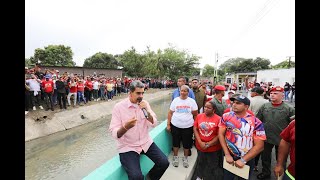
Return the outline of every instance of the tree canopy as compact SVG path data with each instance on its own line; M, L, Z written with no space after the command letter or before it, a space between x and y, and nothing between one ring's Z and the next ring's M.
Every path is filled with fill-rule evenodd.
M118 68L119 63L118 62L115 57L111 54L104 53L100 52L97 53L90 57L85 59L83 66L83 67L100 68L110 68L114 69Z
M221 64L219 69L223 72L226 73L230 73L251 72L255 72L262 69L270 69L270 61L267 59L262 58L258 57L255 59L249 59L241 58L237 57L239 58L232 58Z
M286 68L290 68L295 67L295 62L294 61L290 61L290 65L289 63L289 60L285 60L281 62L273 66L272 65L272 69L277 69Z
M213 66L206 64L203 69L202 76L205 77L213 77L214 76L215 68Z
M73 53L70 47L69 46L59 45L49 45L43 49L39 48L35 49L35 52L33 57L30 57L30 59L31 63L35 64L36 63L40 63L45 66L75 66L76 64L73 60Z

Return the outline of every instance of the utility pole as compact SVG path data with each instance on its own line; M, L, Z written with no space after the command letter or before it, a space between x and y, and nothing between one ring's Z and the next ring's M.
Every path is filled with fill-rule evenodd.
M292 67L291 66L291 57L295 57L293 56L286 56L289 57L288 68Z
M218 54L216 51L215 56L214 70L214 82L216 85L217 81L217 68L218 58Z

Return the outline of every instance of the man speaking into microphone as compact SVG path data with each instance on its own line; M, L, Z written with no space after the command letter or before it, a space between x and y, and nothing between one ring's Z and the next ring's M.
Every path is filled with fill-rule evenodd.
M117 103L112 110L112 118L110 123L109 130L117 142L117 147L121 163L128 175L128 180L145 180L140 167L140 154L144 154L152 160L155 164L149 172L147 179L155 180L159 180L168 167L169 166L169 162L166 156L153 141L148 132L149 127L155 127L157 124L157 119L156 115L152 110L148 102L143 99L144 89L144 85L140 80L132 81L129 87L129 97Z

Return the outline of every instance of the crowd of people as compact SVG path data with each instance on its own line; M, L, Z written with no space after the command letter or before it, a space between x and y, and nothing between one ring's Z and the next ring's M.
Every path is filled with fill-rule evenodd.
M58 69L42 69L40 65L37 64L32 68L25 67L25 114L27 114L30 110L45 109L46 111L50 109L54 111L56 106L59 105L60 109L67 109L68 106L78 106L86 104L90 101L98 101L103 100L108 101L112 101L114 96L121 96L122 93L127 94L130 83L135 80L141 80L144 84L144 90L148 90L150 88L163 88L167 89L175 86L175 82L171 80L161 80L150 78L130 78L125 76L124 78L116 77L106 77L103 75L98 75L94 74L86 76L78 74L74 74L67 72L60 73Z
M274 173L278 177L284 174L285 178L294 179L295 173L294 162L294 122L295 108L284 102L294 100L295 90L295 82L291 85L287 82L283 87L275 86L270 83L264 83L248 82L248 77L242 87L243 91L250 91L250 99L231 87L227 89L224 85L216 85L209 81L201 81L195 78L189 81L184 77L179 77L176 84L173 80L159 80L147 78L109 77L95 75L83 76L66 72L62 73L55 69L41 71L41 66L36 64L34 68L25 68L25 109L26 115L30 109L37 110L37 108L54 111L55 106L59 105L60 109L65 109L69 106L74 106L86 104L90 101L112 101L113 97L126 93L128 97L117 103L113 109L109 130L117 141L120 160L130 179L144 179L139 164L140 154L145 154L155 163L147 178L159 180L170 164L167 158L148 134L148 128L157 126L157 117L147 101L143 100L143 94L150 88L177 88L173 90L171 103L168 112L168 117L166 130L171 133L173 145L173 158L171 162L174 167L179 167L179 158L178 151L182 142L183 149L182 164L184 168L189 168L188 156L192 155L190 149L195 146L198 154L194 173L192 179L232 179L237 176L223 168L223 162L228 163L241 169L245 165L250 166L249 179L253 176L252 171L259 171L257 165L261 155L262 167L261 173L257 175L257 179L265 179L271 177L271 157L272 149L275 148L277 163ZM289 149L291 161L289 168L285 167ZM224 99L226 91L229 99Z
M294 163L294 134L292 129L295 112L294 107L285 102L285 87L267 85L267 89L259 83L255 83L250 88L249 83L244 84L251 94L251 99L235 91L230 91L227 101L223 98L227 90L224 85L216 85L200 82L196 78L188 82L184 76L177 79L177 87L172 94L172 101L169 108L166 129L171 135L173 146L173 153L172 166L178 167L180 160L178 152L181 143L183 147L182 164L184 168L189 168L188 156L192 155L190 149L195 146L198 154L194 172L192 179L196 180L203 179L219 179L232 180L236 177L244 179L223 168L223 162L228 163L242 169L245 165L249 165L249 180L253 177L253 171L259 171L257 164L261 153L262 171L257 175L257 179L268 179L271 175L271 151L275 148L277 163L274 173L277 177L283 175L285 179L294 179L295 174ZM113 110L111 123L109 129L118 143L118 149L121 163L128 174L129 179L144 179L139 164L139 154L146 154L155 164L146 179L160 179L163 174L169 166L169 162L146 132L147 127L154 127L157 123L157 119L148 102L143 99L141 80L131 84L128 98L116 104ZM285 172L288 153L288 149L290 149L291 164ZM212 85L212 89L207 89L207 84ZM289 124L290 129L286 130Z

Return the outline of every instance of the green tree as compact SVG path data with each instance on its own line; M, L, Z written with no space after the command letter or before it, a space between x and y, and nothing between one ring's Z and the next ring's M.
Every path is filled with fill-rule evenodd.
M130 47L132 48L130 50L126 50L120 57L119 55L119 60L122 66L123 66L123 70L125 73L125 75L133 77L145 77L147 74L146 67L144 66L145 64L146 58L142 55L138 53L134 47Z
M239 57L237 58L233 58L228 60L219 67L221 68L219 68L224 74L229 73L251 72L255 72L258 70L265 69L269 69L270 63L271 62L267 59L264 59L259 57L254 60L252 59L239 58Z
M281 62L273 66L272 65L272 69L276 69L289 68L295 67L295 62L294 61L290 61L290 66L289 64L289 60L285 60Z
M199 63L199 57L195 55L191 55L185 50L180 50L171 46L163 50L158 49L157 52L152 51L148 45L146 50L141 54L136 51L134 47L129 50L125 51L122 55L118 55L117 57L121 66L123 66L123 69L126 75L134 77L144 77L163 78L168 77L175 80L179 76L195 76L200 74L200 69L196 67Z
M119 64L115 57L111 54L104 53L100 52L97 53L90 57L85 59L83 66L83 67L98 68L110 68L117 69Z
M254 71L262 70L266 69L270 69L270 65L271 63L269 59L266 59L258 57L252 62L256 65L255 66Z
M171 46L165 49L164 48L164 52L162 56L162 66L163 66L166 73L168 73L165 75L171 79L176 79L180 76L192 76L195 74L199 74L201 70L197 67L199 64L199 60L201 57L195 55L191 55L186 51L188 50L179 50L175 47L173 47L170 45Z
M206 64L203 69L202 76L205 77L214 77L215 68L213 66Z
M75 66L76 64L72 59L73 53L70 47L68 45L67 47L63 45L49 45L43 49L37 48L35 51L33 58L31 61L32 63L36 63L36 62L40 63L45 66Z
M32 65L32 61L31 60L33 59L30 59L34 57L29 57L31 58L25 58L25 67L31 67Z

